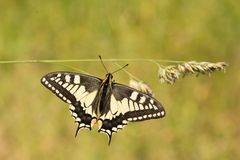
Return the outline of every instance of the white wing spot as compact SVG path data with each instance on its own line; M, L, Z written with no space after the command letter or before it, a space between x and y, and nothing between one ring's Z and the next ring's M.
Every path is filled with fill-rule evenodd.
M45 82L46 80L46 78L42 78L42 82Z
M131 97L130 97L132 100L136 100L138 95L138 92L134 91L131 95Z
M66 83L65 83L61 86L65 88L70 84Z
M134 108L133 101L129 100L129 105L130 111L134 111Z
M85 87L84 86L80 86L80 87L74 94L74 95L76 98L78 102L83 96L84 91L85 93Z
M114 114L118 111L118 103L114 96L115 95L111 95L110 108L110 109L113 115Z
M123 127L123 125L118 125L117 127L118 129L122 129Z
M136 121L137 119L137 117L134 117L133 120Z
M68 83L70 83L70 77L71 79L70 75L66 75L65 77L65 81Z
M80 127L84 127L85 125L86 124L82 123L78 126Z
M55 79L55 77L51 77L50 80L54 81Z
M152 116L152 114L149 114L148 117L151 118Z
M54 80L56 81L54 82L58 83L60 80L60 78L58 78Z
M77 117L77 115L74 111L72 114L73 117Z
M70 109L74 111L75 109L76 108L72 105L70 105L69 108Z
M153 105L154 109L157 110L159 109L157 106Z
M139 102L140 103L144 103L146 99L146 97L144 96L142 96Z
M140 110L143 110L144 108L142 104L139 104Z
M162 114L158 112L157 115L158 116L160 116Z
M127 124L127 121L125 120L122 121L123 124Z
M107 132L110 136L111 135L111 131L110 130L106 130L106 134Z
M106 114L105 118L108 119L112 120L110 119L112 119L112 115L110 111Z
M129 121L130 121L134 120L131 118L126 119Z
M150 104L149 103L149 108L152 109L154 107Z
M155 112L153 115L153 117L156 117L157 116Z
M123 114L129 111L128 104L128 100L129 99L125 98L124 99L123 98L121 102L122 106L123 107L121 107L123 112L125 112Z
M96 96L97 92L97 91L97 90L90 93L86 96L86 98L84 102L86 106L87 107L91 105Z
M91 114L92 114L92 107L91 106L86 109L86 113Z
M144 118L140 116L139 115L138 119L141 120Z
M153 104L154 102L153 98L152 100L151 98L150 103Z
M165 112L163 111L161 111L161 115L164 116L165 114Z
M146 119L147 117L147 115L144 115L143 118Z
M139 110L139 106L138 103L134 102L135 110Z
M59 81L58 84L61 85L63 84L63 81Z
M66 88L69 92L73 86L73 84L71 84Z
M117 101L118 103L118 115L121 113L125 114L123 113L125 113L123 109L121 101Z
M114 127L111 129L116 132L118 130L116 129L118 128Z
M75 85L70 91L71 94L74 94L79 87L78 85Z
M58 72L57 77L61 77L61 74L59 73Z
M75 75L74 80L75 85L76 84L80 84L80 76L79 75Z
M80 122L81 120L78 116L75 120L76 122Z

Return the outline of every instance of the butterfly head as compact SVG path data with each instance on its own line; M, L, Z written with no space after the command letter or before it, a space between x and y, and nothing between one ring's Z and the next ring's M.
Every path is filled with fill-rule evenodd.
M107 79L112 80L113 76L111 73L107 73L105 77Z
M106 84L105 82L106 85L111 83L113 78L113 75L111 73L107 73L105 77Z

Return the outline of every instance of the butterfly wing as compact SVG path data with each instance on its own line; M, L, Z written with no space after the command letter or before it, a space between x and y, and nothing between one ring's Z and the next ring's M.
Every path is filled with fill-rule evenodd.
M118 84L114 84L113 87L113 95L118 102L122 102L119 105L120 110L124 116L124 118L128 121L132 122L148 120L153 119L161 118L165 116L165 111L161 103L157 100L148 94L129 87L124 85ZM114 101L114 98L110 100ZM113 109L112 105L110 109Z
M76 136L80 128L86 128L91 129L91 122L95 121L96 120L96 116L95 112L94 112L97 106L96 99L98 95L98 90L103 80L96 77L95 77L83 74L71 72L52 72L42 77L41 82L44 86L50 90L62 100L70 105L69 109L76 123L78 123L78 126L75 137Z
M146 120L152 119L161 118L165 116L165 111L161 103L154 98L147 94L137 90L121 84L116 83L112 83L112 91L110 96L109 97L108 102L106 107L110 110L100 117L100 118L102 122L102 127L98 130L107 134L109 138L109 144L111 140L112 133L116 132L121 129L129 122L143 121Z

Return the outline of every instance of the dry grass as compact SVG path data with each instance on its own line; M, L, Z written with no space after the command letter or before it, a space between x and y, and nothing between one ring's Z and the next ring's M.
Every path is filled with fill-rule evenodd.
M164 67L159 67L158 74L158 76L160 80L160 82L165 83L172 84L176 82L180 77L184 77L190 75L196 74L197 76L200 74L207 74L209 77L213 72L218 71L224 71L225 73L226 68L228 65L224 62L211 63L209 62L202 62L188 61L190 62L186 62L175 65L172 65Z

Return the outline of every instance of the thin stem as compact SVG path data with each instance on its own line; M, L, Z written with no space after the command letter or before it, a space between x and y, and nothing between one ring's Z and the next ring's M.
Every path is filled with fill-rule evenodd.
M23 63L56 63L73 62L93 62L100 61L100 59L67 59L63 60L20 60L4 61L0 61L0 64L6 64ZM102 61L115 62L125 61L134 62L150 62L154 63L158 62L173 63L181 63L186 61L176 61L170 60L154 59L144 59L138 58L140 59L102 59Z

